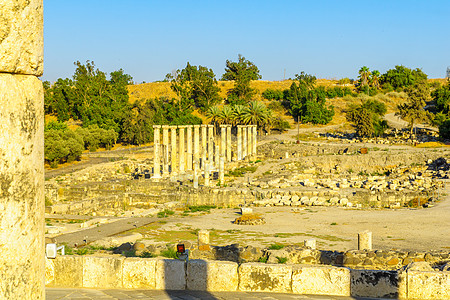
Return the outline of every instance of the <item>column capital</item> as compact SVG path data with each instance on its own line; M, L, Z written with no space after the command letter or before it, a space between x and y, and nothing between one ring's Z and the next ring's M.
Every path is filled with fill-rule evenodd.
M194 128L199 128L201 126L199 125L193 125Z
M161 127L161 125L153 125L153 128L156 129L160 129Z
M187 125L178 125L177 127L180 129L184 129L187 128Z

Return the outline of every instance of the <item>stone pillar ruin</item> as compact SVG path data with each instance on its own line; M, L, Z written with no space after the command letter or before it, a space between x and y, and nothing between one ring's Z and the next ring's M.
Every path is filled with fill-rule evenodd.
M200 125L194 125L194 149L193 160L194 164L196 161L198 164L199 160L199 131Z
M193 186L196 190L198 187L198 160L195 160L193 166Z
M220 125L221 133L221 144L220 157L225 157L226 153L226 126L224 125Z
M169 172L169 133L168 135L169 126L167 125L162 125L163 135L162 141L163 149L163 176L167 176Z
M231 125L227 125L226 132L226 160L227 162L231 162L231 151L232 147L231 136L231 131L232 127Z
M216 170L220 169L219 168L220 151L220 148L219 143L217 138L216 137L215 146L215 157L214 155L215 159L214 162Z
M239 125L237 127L237 161L242 160L242 127L243 126Z
M208 157L207 159L210 166L211 168L212 166L213 159L214 153L214 126L212 125L208 125Z
M43 75L43 0L2 0L0 4L0 126L0 237L0 299L44 299L44 277L45 273L44 260L44 155L44 97L42 83L37 77Z
M222 157L220 157L219 170L219 184L222 185L224 184L224 158Z
M372 232L365 230L365 231L358 233L358 250L372 250Z
M171 132L171 174L176 174L177 172L177 146L176 148L177 142L177 138L176 134L177 130L177 126L170 126Z
M242 159L245 159L247 156L247 126L243 126L242 129Z
M249 125L247 128L247 146L247 153L249 157L252 156L252 152L253 148L252 143L253 143L252 130L253 125Z
M253 141L252 146L253 144L253 150L252 152L256 159L257 151L257 125L254 125L253 128Z
M210 164L209 162L210 161L206 162L205 166L205 170L204 175L205 180L204 182L205 186L209 186L210 184Z
M187 128L187 169L188 171L192 170L192 165L193 167L192 161L193 163L192 142L192 130L193 126L192 125L188 125Z
M160 130L161 126L159 125L155 125L154 127L153 125L154 131L154 161L153 178L161 178L160 171Z
M180 173L184 173L185 169L185 155L186 157L185 150L185 130L186 126L178 126L179 132L179 169Z
M201 125L201 130L202 138L201 136L202 141L201 152L202 156L201 167L204 171L205 162L206 162L207 144L207 125Z

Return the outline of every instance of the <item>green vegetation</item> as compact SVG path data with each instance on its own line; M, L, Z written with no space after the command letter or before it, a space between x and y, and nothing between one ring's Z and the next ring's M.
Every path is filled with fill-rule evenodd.
M188 206L188 209L183 212L187 213L204 212L205 212L209 213L211 209L215 209L217 207L214 205L202 205L198 206Z
M243 177L245 173L252 173L256 171L257 170L257 166L242 166L244 167L240 167L233 170L231 170L226 174L224 175L228 176L239 177Z
M284 257L276 257L278 261L279 264L285 264L287 262L288 258Z
M403 90L408 87L413 86L419 82L423 82L427 80L427 75L420 69L412 70L406 67L397 65L394 69L391 69L381 76L380 81L384 90L390 91L393 90L399 91Z
M349 122L353 123L354 126L358 135L362 137L370 137L374 135L378 136L382 135L384 131L387 127L387 122L382 119L387 110L385 104L379 101L371 99L364 101L359 105L350 105L347 111L346 117Z
M228 81L233 80L234 82L234 87L229 91L228 96L227 103L232 104L245 105L249 101L255 93L254 89L250 88L250 82L253 80L257 80L262 78L256 65L252 62L247 60L240 54L238 56L238 62L234 62L229 60L226 61L226 65L225 72L222 76L222 80Z
M279 250L285 247L284 245L276 243L277 244L271 244L268 248L268 249L273 250Z
M158 218L164 218L172 215L176 212L169 210L166 209L166 210L158 212L157 215Z
M166 250L161 251L161 256L168 258L178 259L177 258L176 250L172 247L168 247L168 249Z

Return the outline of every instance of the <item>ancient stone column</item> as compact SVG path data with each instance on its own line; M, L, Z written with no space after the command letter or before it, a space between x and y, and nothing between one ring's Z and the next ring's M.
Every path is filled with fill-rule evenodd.
M214 164L217 171L219 168L220 152L220 148L219 144L218 139L216 139L215 144L215 157Z
M163 162L163 176L167 176L169 173L169 132L168 134L169 126L167 125L162 125L163 135L162 142L163 150L162 148Z
M252 145L253 141L252 134L252 129L253 125L249 125L247 128L247 153L250 158L252 155L253 146Z
M194 125L194 148L193 161L198 163L199 159L199 131L200 125Z
M193 159L192 154L193 156L192 149L192 130L193 126L192 125L188 125L187 128L187 169L188 171L192 170L192 165Z
M224 158L222 157L220 158L219 171L219 184L222 185L224 184Z
M359 233L358 234L358 250L372 250L372 232L371 232L367 230Z
M244 160L247 156L247 125L244 125L242 129L242 157Z
M214 126L212 125L208 125L208 157L207 159L210 164L211 168L212 166L213 159L214 153Z
M199 175L198 168L198 160L195 160L193 166L193 186L196 190L198 187L198 173Z
M257 125L254 125L253 128L253 141L252 146L253 144L253 150L252 152L255 157L256 157L257 153Z
M179 169L180 173L184 173L185 169L185 130L186 126L178 126L179 132Z
M221 157L225 157L226 155L226 126L224 125L220 125L221 133L221 148L220 155Z
M45 252L44 247L44 127L44 97L42 83L38 78L43 72L43 0L1 0L0 5L0 213L0 299L44 299Z
M153 178L161 178L160 171L160 130L161 126L159 125L155 125L153 126L154 130L154 161Z
M242 127L243 126L239 125L237 127L237 161L242 160Z
M171 132L171 171L172 175L177 174L177 126L170 126Z
M209 231L207 230L199 230L198 235L198 244L199 250L209 250L210 248L209 244L210 242L209 235Z
M204 174L205 182L205 186L209 186L210 184L210 173L209 175L210 169L210 164L208 160L205 164L205 170Z
M316 240L314 239L305 239L304 241L304 245L305 247L309 247L311 249L316 249Z
M206 162L207 150L207 125L201 125L201 132L202 138L201 136L202 141L201 150L202 159L201 162L201 166L200 168L204 170L205 162Z
M231 125L227 125L226 132L226 160L227 162L231 162L231 152L232 148L231 135L231 131L232 127Z

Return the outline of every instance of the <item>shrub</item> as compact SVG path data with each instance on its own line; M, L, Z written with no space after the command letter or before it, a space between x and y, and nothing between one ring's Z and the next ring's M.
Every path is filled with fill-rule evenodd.
M279 250L285 247L284 246L284 245L276 243L277 244L271 244L268 249L273 250Z

